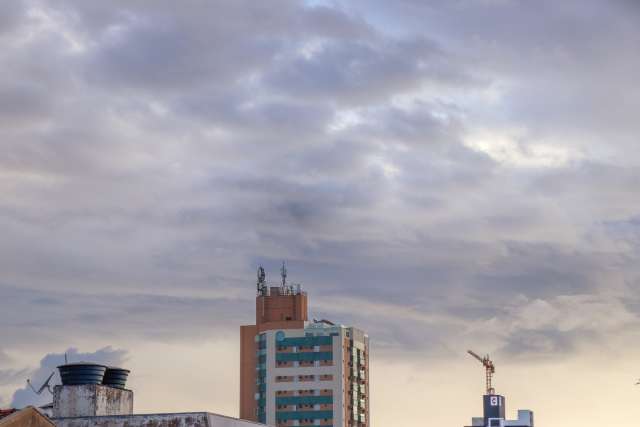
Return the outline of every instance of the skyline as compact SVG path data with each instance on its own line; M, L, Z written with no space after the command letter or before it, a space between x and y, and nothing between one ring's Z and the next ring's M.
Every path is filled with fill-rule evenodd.
M640 3L633 1L408 0L200 1L106 2L23 0L0 5L0 279L0 407L11 405L13 393L67 350L131 367L138 411L205 409L237 417L238 325L252 322L254 268L263 264L271 277L286 259L291 281L302 283L312 300L309 315L363 328L371 336L371 418L373 427L434 425L461 426L480 411L484 377L466 350L490 353L496 364L495 389L507 397L509 417L517 407L534 410L539 427L632 426L638 418L640 335L640 233L638 123L640 59ZM175 369L161 382L152 374L168 364ZM157 393L168 380L175 385L174 394Z

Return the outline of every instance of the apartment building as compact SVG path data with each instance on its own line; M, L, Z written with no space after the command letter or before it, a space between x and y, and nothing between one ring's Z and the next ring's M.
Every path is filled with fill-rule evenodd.
M369 338L362 330L333 323L327 320L308 320L308 298L299 285L287 285L286 280L286 270L283 265L281 283L276 286L268 286L262 267L258 272L256 304L256 325L241 326L240 395L240 418L275 426L303 426L364 427L369 425Z

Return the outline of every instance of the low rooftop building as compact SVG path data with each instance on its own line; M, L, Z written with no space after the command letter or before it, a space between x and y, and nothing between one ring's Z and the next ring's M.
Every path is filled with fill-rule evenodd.
M125 389L127 371L117 368L111 368L96 364L79 363L81 364L64 365L59 368L63 385L55 385L53 392L53 403L38 410L32 408L20 418L15 418L16 414L24 413L26 409L1 420L0 427L168 427L266 427L265 425L207 412L172 413L156 414L133 414L133 391ZM44 419L47 424L30 424L33 417ZM121 376L115 381L109 374L110 370ZM12 423L5 425L5 420L13 419ZM107 371L107 378L103 375Z
M132 415L96 416L83 417L55 418L52 420L57 427L257 427L266 425L206 412L195 412L193 413L138 414Z

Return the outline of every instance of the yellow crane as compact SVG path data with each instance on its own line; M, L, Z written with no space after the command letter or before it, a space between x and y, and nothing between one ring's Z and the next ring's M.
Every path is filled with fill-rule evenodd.
M481 357L477 354L471 350L467 350L469 354L480 362L485 367L486 379L486 391L487 395L495 394L495 390L492 385L492 378L495 371L495 366L493 362L488 355Z

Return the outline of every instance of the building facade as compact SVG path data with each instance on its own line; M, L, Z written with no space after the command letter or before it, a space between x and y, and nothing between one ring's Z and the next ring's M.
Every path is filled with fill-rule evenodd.
M286 284L286 271L283 267L282 282L281 286L267 286L263 270L259 270L256 303L256 325L241 326L240 399L240 418L275 426L304 426L365 427L369 425L369 338L364 332L356 328L337 325L325 320L308 321L307 294L301 291L300 286L290 286Z

